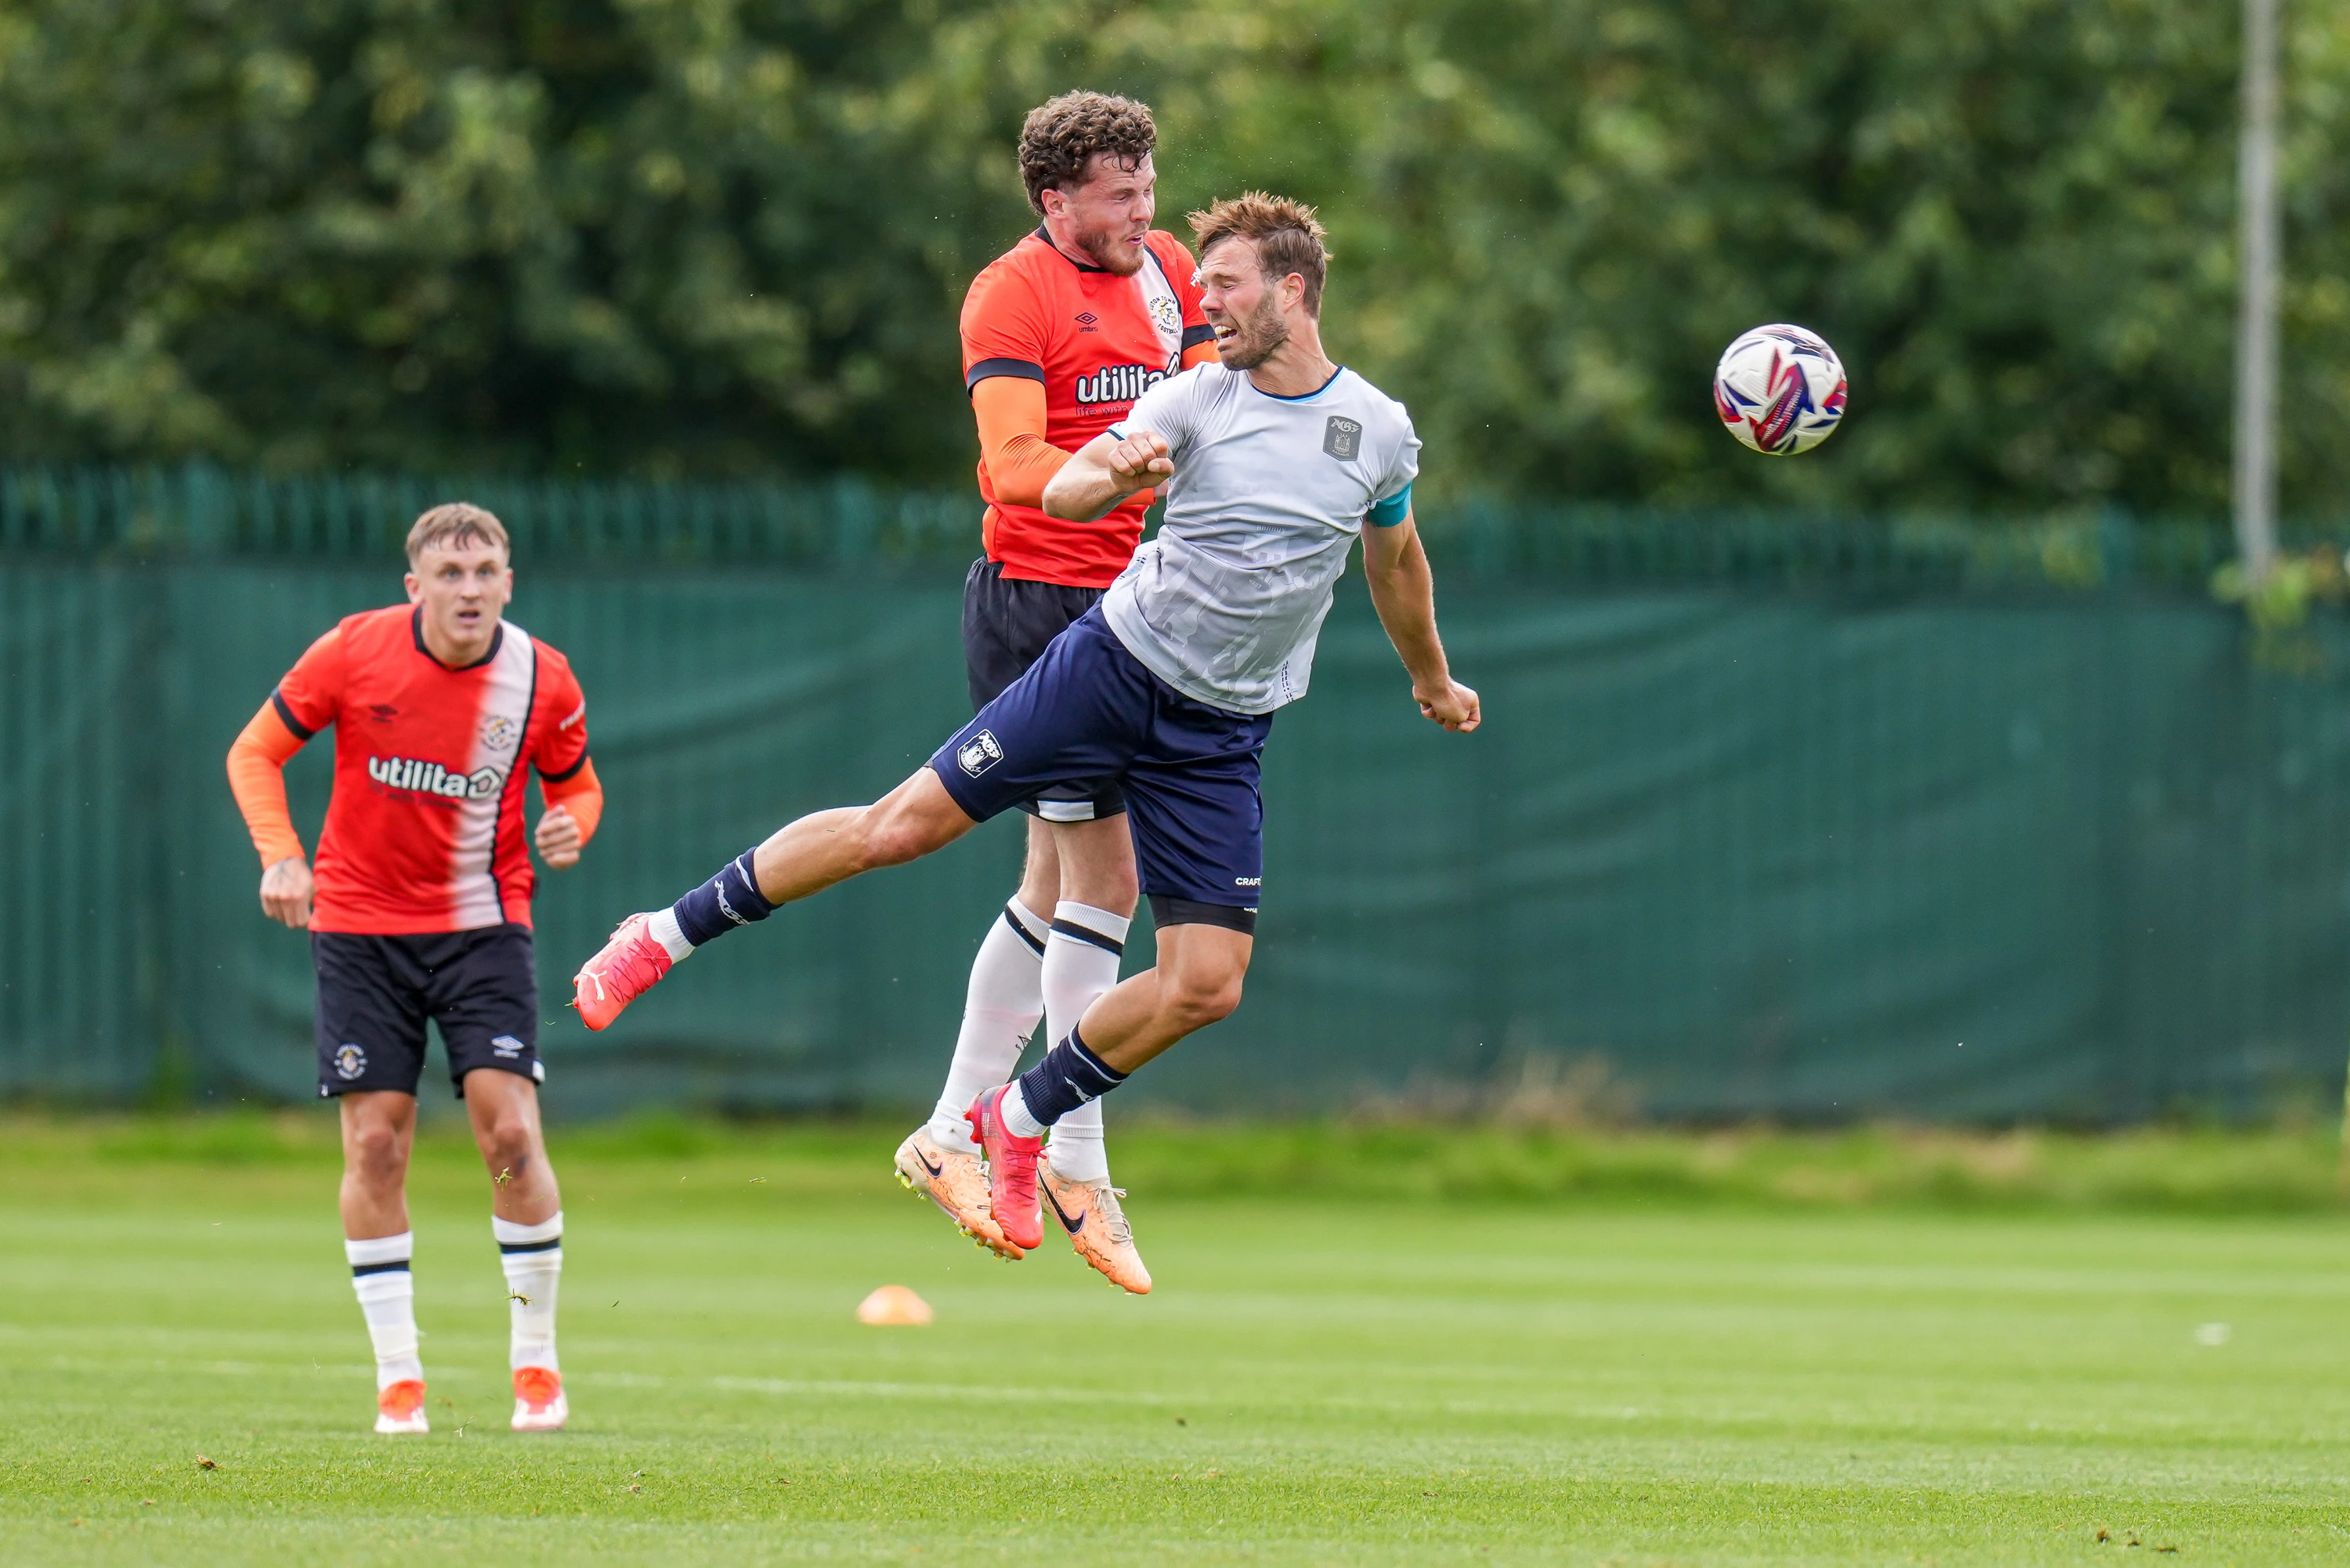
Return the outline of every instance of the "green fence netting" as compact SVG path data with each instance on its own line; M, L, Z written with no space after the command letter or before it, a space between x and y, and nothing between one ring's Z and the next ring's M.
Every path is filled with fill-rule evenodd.
M1258 957L1241 1012L1152 1066L1120 1098L1219 1111L1325 1111L1370 1101L1471 1106L1548 1064L1604 1063L1614 1099L1659 1116L2126 1119L2171 1111L2250 1116L2338 1088L2349 1013L2350 639L2321 612L2290 672L2255 660L2242 618L2199 591L2221 547L2209 532L2090 518L2016 530L1468 508L1437 533L1447 636L1490 721L1467 739L1426 726L1360 594L1341 593L1307 701L1281 713L1267 753L1267 873ZM518 534L516 620L569 654L585 685L608 814L581 868L543 879L538 908L550 1108L569 1116L665 1103L743 1108L926 1103L951 1044L968 960L1014 877L1021 828L1001 821L922 864L867 878L712 950L599 1037L561 1012L562 980L620 914L666 899L790 815L886 791L965 716L956 623L969 504L867 489L474 484ZM283 669L337 616L398 597L398 529L452 486L413 481L269 482L201 471L0 474L0 1093L117 1103L185 1087L209 1098L301 1098L313 1092L305 942L260 918L256 865L224 786L222 754ZM297 822L316 829L328 736L289 768Z

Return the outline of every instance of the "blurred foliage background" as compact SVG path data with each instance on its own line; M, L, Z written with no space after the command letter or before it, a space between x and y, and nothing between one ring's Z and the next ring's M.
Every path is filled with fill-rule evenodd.
M213 458L283 470L350 466L685 476L858 471L915 483L956 483L973 453L952 329L968 277L1031 225L1011 158L1022 111L1075 85L1136 93L1159 110L1163 224L1212 194L1261 184L1322 203L1337 254L1329 327L1336 352L1411 404L1430 444L1431 492L1989 513L2102 506L2210 516L2226 507L2233 292L2236 6L2194 0L1218 0L1125 6L1056 0L9 0L0 7L0 459ZM2287 6L2284 505L2334 511L2350 467L2350 7ZM1796 464L1756 462L1715 431L1705 393L1713 356L1738 329L1795 319L1829 335L1851 367L1855 416L1826 453Z

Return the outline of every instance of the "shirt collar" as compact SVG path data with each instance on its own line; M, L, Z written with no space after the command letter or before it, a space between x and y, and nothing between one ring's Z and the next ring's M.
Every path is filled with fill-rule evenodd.
M1055 254L1082 274L1107 274L1109 269L1076 261L1068 256L1052 239L1046 226L1041 223L1032 234Z
M421 610L420 606L411 611L411 632L415 649L422 656L431 660L439 668L455 672L481 668L496 658L502 646L503 635L503 618L494 629L492 641L483 657L464 666L449 668L431 653L421 635Z

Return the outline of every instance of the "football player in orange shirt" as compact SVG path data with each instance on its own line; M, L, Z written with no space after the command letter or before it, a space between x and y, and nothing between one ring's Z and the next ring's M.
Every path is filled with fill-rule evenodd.
M1146 490L1091 522L1051 518L1040 508L1045 485L1074 452L1124 415L1146 387L1215 354L1188 249L1171 234L1153 228L1156 128L1146 104L1093 92L1069 92L1026 116L1018 159L1038 227L973 279L962 315L962 363L980 436L983 550L967 576L962 627L970 698L976 711L1022 675L1060 632L1087 610L1132 558L1152 494ZM1023 1255L990 1216L986 1183L964 1114L977 1095L1007 1080L1039 1018L1055 1040L1115 981L1139 888L1125 802L1115 779L1074 779L1029 800L1025 876L975 958L954 1056L931 1119L907 1137L895 1158L901 1181L931 1198L965 1231L1005 1257ZM1098 1104L1062 1119L1039 1172L1045 1201L1081 1257L1127 1291L1147 1293L1150 1282L1110 1179Z
M515 1430L557 1429L568 1416L553 1337L562 1234L559 1191L544 1147L538 1107L537 1004L530 919L535 878L523 830L526 774L536 768L547 805L533 836L550 867L571 867L597 827L603 799L588 752L584 699L564 656L502 617L513 589L508 535L489 512L459 503L425 512L408 535L407 603L346 618L305 652L230 749L229 779L265 867L259 893L268 918L309 933L316 979L319 1095L338 1099L346 1161L340 1200L349 1264L378 1359L378 1432L428 1431L411 1271L412 1241L404 1191L429 1017L439 1023L452 1078L492 1177L492 1225L508 1282ZM313 875L289 815L281 768L299 747L328 724L337 728L335 780Z

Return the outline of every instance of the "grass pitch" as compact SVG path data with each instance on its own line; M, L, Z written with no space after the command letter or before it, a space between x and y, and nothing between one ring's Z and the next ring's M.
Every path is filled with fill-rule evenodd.
M567 1215L562 1345L575 1427L551 1438L506 1432L504 1292L471 1151L441 1136L419 1150L417 1279L436 1431L427 1439L373 1438L366 1342L338 1250L324 1119L303 1133L0 1125L0 1560L12 1563L795 1563L808 1560L1120 1563L1855 1563L2350 1562L2350 1242L2330 1213L2250 1216L1642 1200L1155 1198L1134 1171L1133 1214L1160 1288L1147 1301L1115 1294L1055 1244L1018 1266L988 1262L887 1179L894 1127L666 1138L555 1134ZM938 1309L928 1329L860 1327L855 1303L888 1282L912 1285Z

